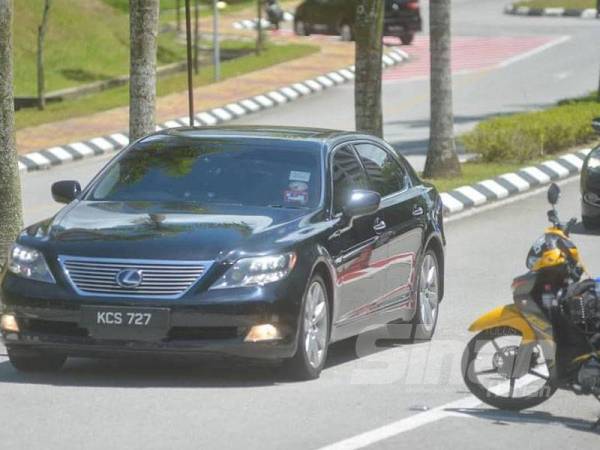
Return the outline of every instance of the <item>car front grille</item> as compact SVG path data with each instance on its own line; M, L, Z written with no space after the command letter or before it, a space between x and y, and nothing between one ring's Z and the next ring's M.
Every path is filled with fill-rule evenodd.
M67 277L76 291L81 295L120 297L125 296L130 297L161 298L174 299L183 296L207 271L212 263L203 261L167 261L90 258L61 256L59 260ZM118 282L119 275L124 271L132 271L139 274L139 282L137 286L124 285Z

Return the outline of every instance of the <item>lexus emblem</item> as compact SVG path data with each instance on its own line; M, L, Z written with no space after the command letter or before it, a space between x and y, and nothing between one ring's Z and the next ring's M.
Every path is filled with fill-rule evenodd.
M134 269L122 269L117 273L116 278L116 282L120 287L124 288L133 289L138 288L142 284L143 280L143 274L142 270Z

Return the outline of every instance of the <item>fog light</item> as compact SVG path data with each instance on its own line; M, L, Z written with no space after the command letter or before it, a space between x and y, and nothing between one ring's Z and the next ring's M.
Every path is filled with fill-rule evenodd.
M268 324L264 324L262 325L258 325L251 328L244 341L247 342L255 342L282 339L279 331L274 325Z
M18 332L20 331L19 328L17 321L14 315L10 314L3 314L0 323L0 327L3 331Z

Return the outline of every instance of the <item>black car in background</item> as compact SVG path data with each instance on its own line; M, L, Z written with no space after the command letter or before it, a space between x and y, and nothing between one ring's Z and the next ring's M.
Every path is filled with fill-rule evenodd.
M345 132L297 128L226 127L201 129L186 128L161 131L133 143L110 162L83 191L76 181L57 182L52 189L54 199L67 205L56 216L26 228L13 246L0 278L2 337L12 364L19 370L58 370L69 356L113 357L135 353L183 355L215 354L284 361L299 378L316 378L325 365L329 343L353 336L370 327L395 322L412 324L405 338L430 339L434 332L444 288L444 239L441 198L434 188L419 179L410 165L385 142L372 136Z
M356 12L356 0L305 0L296 9L294 22L295 32L299 35L308 35L314 33L340 35L343 40L351 41L354 37L354 28ZM419 0L385 0L384 23L384 36L398 36L404 45L412 44L415 33L422 30Z
M582 220L585 227L591 229L596 228L600 228L600 145L592 150L585 160L581 176L582 212ZM592 125L600 136L600 117L592 121Z

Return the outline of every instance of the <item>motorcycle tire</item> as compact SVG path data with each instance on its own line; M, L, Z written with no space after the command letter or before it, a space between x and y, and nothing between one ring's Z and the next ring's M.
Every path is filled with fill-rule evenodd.
M463 378L466 385L471 393L484 403L493 407L503 410L518 411L534 407L545 402L556 392L557 388L549 378L545 383L541 388L527 396L518 398L503 397L490 391L484 386L478 382L477 374L475 373L474 362L477 358L482 347L489 342L500 335L509 335L522 336L519 332L511 328L501 327L481 331L470 341L465 350L462 359L462 368Z

